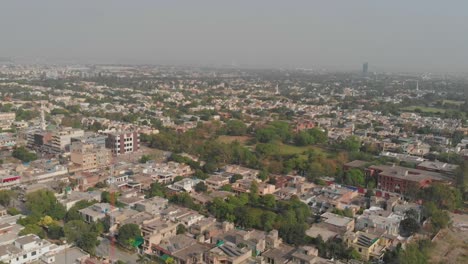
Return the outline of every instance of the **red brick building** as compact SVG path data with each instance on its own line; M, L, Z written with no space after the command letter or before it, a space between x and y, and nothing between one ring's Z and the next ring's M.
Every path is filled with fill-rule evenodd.
M368 171L369 175L377 178L377 188L384 191L399 193L404 193L409 190L413 187L419 188L423 188L428 186L434 182L448 182L448 178L445 177L440 173L408 168L397 166L377 165L368 167Z
M295 123L294 132L297 132L314 128L315 126L315 122L308 120L299 120Z
M139 149L140 145L140 137L139 132L135 131L119 131L117 132L107 133L108 137L106 140L106 148L111 149L112 154L117 156L123 154L135 152Z

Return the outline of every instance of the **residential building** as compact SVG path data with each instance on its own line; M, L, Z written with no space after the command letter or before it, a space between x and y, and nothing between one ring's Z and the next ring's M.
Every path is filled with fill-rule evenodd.
M202 180L189 178L185 178L181 180L176 182L171 185L168 186L168 188L174 191L181 192L190 192L194 191L194 187Z
M356 227L355 225L356 230L364 230L369 229L373 230L382 231L390 235L398 236L399 232L399 227L400 223L404 216L391 213L387 215L385 210L381 209L374 209L372 206L370 209L366 209L363 214L356 218Z
M157 197L150 198L140 202L136 203L134 207L137 211L150 213L154 215L159 215L161 211L167 207L168 205L168 200L164 198L159 197L155 196Z
M71 144L70 150L71 152L70 154L71 162L73 162L75 166L71 166L70 171L86 170L91 170L104 167L109 165L111 161L112 155L110 150L105 148L98 145L76 141Z
M349 232L344 235L344 240L348 247L354 248L361 256L362 260L367 261L374 259L381 260L387 248L390 244L390 240L380 234L371 233L360 231L355 232Z
M336 208L342 210L351 207L351 203L353 199L359 195L357 190L344 187L336 184L331 184L333 185L323 187L319 186L312 188L309 192L301 194L299 198L305 203L310 205L314 210L321 213L327 211L327 210Z
M215 175L211 175L207 180L206 178L205 183L209 189L213 190L217 190L219 189L223 186L227 184L229 184L229 178L224 177Z
M93 223L104 218L110 213L114 211L119 210L118 209L107 203L97 203L95 204L90 206L86 208L79 210L80 215L82 216L85 222L89 223Z
M163 240L158 244L152 247L154 254L155 254L163 259L173 258L175 264L203 263L204 257L205 252L209 250L212 246L205 244L199 243L193 238L186 235L180 234Z
M71 138L71 142L80 142L97 145L99 147L105 147L106 145L106 141L108 137L107 135L93 133L85 132L85 133L83 136L79 137L75 137Z
M218 241L217 246L208 251L205 255L206 261L207 263L218 264L224 264L222 263L231 264L239 264L244 263L251 257L252 253L248 248L240 248L236 245L231 243L227 243L223 241Z
M106 147L111 149L112 154L117 156L123 154L130 153L138 151L140 144L140 136L138 131L120 131L118 132L113 132L107 133Z
M186 177L192 175L193 171L190 166L185 164L171 161L170 162L160 163L152 163L144 164L142 171L145 175L150 176L154 180L160 182L158 183L167 184L173 182L176 176Z
M15 264L32 263L40 260L46 263L53 263L55 260L54 256L45 256L51 250L54 245L46 240L44 240L33 234L23 236L19 237L11 244L4 245L0 246L0 261L6 263Z
M454 164L451 164L443 162L435 161L424 161L416 166L417 169L441 173L449 175L454 175L454 174L456 170L459 166Z
M315 127L315 122L314 122L310 120L299 120L295 122L293 130L297 133L298 132L305 130L311 129Z
M353 218L351 218L332 213L328 212L321 214L322 223L326 226L328 230L339 233L344 234L345 232L354 230L355 224L355 222Z
M398 193L404 193L409 190L421 188L428 186L433 182L445 182L450 180L441 174L436 172L431 172L423 170L407 168L398 166L376 165L369 167L369 175L377 178L377 188L386 191Z
M101 191L99 191L95 190L95 191L84 192L76 191L70 191L58 199L59 202L63 205L64 205L67 211L72 207L78 202L83 200L88 201L100 201L101 199Z
M151 221L144 224L141 228L142 233L144 240L143 248L146 253L156 253L152 246L160 244L162 240L175 236L178 224L178 223L166 220L159 219L155 219Z
M0 149L10 149L17 145L17 141L15 135L11 133L0 133Z
M0 113L0 129L7 130L11 129L11 127L16 118L16 113L12 112L2 112L4 113Z
M52 150L55 152L59 153L63 152L67 152L70 150L71 138L78 137L80 137L84 135L84 130L80 129L67 128L60 131L58 131L53 133L52 138L50 142Z

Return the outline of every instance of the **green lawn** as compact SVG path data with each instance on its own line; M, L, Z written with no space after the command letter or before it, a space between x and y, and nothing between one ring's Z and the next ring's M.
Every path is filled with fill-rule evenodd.
M301 146L287 145L282 143L278 143L278 147L281 155L287 155L302 154L307 151L310 150L314 150L318 152L327 153L322 148L315 146Z
M435 113L439 112L441 113L445 113L446 110L444 109L431 107L417 106L409 106L407 107L401 108L401 110L408 111L416 111L414 110L419 109L423 112L428 113Z
M442 103L443 105L448 104L456 105L459 106L464 104L466 102L462 101L448 100L443 100Z
M233 142L237 140L240 143L245 145L251 138L252 137L246 136L232 136L222 135L218 137L217 140L219 142L228 144Z
M319 147L315 146L300 146L290 145L279 142L273 142L273 144L277 145L280 154L283 155L291 155L298 154L300 155L309 150L314 150L322 152L327 152L325 151ZM228 144L237 140L238 141L243 145L246 145L251 139L251 137L247 136L232 136L222 135L217 138L217 141L223 143ZM255 149L255 145L251 145L253 146L246 146L253 149L251 150Z
M287 155L302 154L306 151L314 148L310 146L302 146L286 145L281 143L277 145L279 149L281 154L283 155Z

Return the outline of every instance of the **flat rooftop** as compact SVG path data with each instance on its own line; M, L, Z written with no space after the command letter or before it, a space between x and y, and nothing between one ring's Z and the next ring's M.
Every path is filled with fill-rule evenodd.
M440 173L416 169L409 168L398 166L379 165L375 165L368 168L373 169L380 171L380 174L386 176L396 178L409 180L416 181L420 181L428 179L445 181L450 179Z

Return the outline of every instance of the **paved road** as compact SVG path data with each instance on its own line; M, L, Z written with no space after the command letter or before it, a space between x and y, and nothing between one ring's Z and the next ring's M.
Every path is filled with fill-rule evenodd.
M113 249L113 253L112 260L120 260L125 262L129 264L132 263L137 263L136 260L138 259L138 255L136 253L132 254L129 253L120 249L116 246L114 246ZM103 238L99 237L100 244L96 249L96 255L102 257L109 257L109 254L110 242L107 238Z

